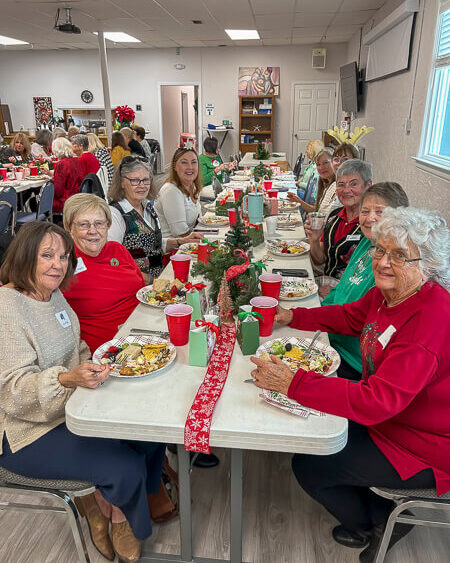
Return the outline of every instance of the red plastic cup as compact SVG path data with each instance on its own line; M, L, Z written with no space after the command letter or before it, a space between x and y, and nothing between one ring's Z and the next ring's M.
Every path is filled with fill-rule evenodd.
M2 178L0 179L5 180L7 179L7 168L0 168L0 174Z
M175 278L179 280L180 282L185 283L188 281L189 272L191 260L189 255L183 254L176 254L170 257Z
M267 190L271 190L272 188L273 182L268 180L265 180L264 183L264 188Z
M190 305L182 304L176 304L172 305L168 305L164 310L166 317L170 340L174 346L183 346L187 344L189 340L189 332L192 313L193 309Z
M276 189L270 189L266 191L269 198L277 198L278 196L278 190Z
M210 246L206 243L199 243L198 246L198 251L197 258L199 262L202 262L207 263L210 251Z
M38 167L36 166L29 166L30 174L30 176L37 176L38 174Z
M252 307L252 311L260 313L263 318L262 322L258 317L260 332L260 336L269 336L272 334L273 324L277 306L278 306L278 300L272 297L262 296L251 298L250 303Z
M234 190L233 188L235 202L237 202L239 198L244 190L243 188L235 188Z
M263 296L271 297L277 299L278 299L280 294L282 281L282 275L278 274L264 273L259 276L259 279Z
M234 225L237 221L237 216L238 210L236 209L230 208L232 209L228 209L228 215L229 219L230 227Z

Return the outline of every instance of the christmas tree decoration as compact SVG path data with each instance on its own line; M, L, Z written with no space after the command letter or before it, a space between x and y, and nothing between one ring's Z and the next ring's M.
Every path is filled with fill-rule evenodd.
M240 213L237 213L236 220L235 224L231 228L225 235L226 239L226 243L231 250L240 249L246 252L251 248L252 243L250 237L247 233L247 228L242 221Z
M229 324L234 322L233 313L233 302L231 298L230 290L226 278L226 274L224 274L222 280L217 300L220 312L220 319L221 323Z
M253 155L254 160L268 160L270 156L270 155L269 151L264 148L263 144L260 140L257 145L256 151Z
M260 182L264 180L268 180L272 179L274 173L271 167L263 164L261 161L253 170L252 173L254 178L256 182Z

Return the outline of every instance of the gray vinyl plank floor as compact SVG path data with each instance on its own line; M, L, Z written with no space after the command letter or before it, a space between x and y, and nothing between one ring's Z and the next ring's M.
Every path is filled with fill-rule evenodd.
M244 527L243 560L250 563L358 563L358 551L339 546L331 539L331 529L336 523L332 516L305 494L297 484L290 468L290 455L281 453L247 452L244 458ZM78 563L71 532L64 516L25 512L0 511L0 563ZM227 557L229 550L229 485L228 481L229 457L226 450L215 450L221 460L219 467L208 470L194 468L192 476L194 546L194 556L217 558ZM450 550L450 531L442 529L417 527L388 554L387 563L448 563ZM165 553L179 553L179 537L178 520L163 526L155 526L150 542L154 551ZM16 502L43 502L40 498L22 495L0 494L0 502L10 500ZM83 527L92 563L106 563L105 559L92 547L84 519Z

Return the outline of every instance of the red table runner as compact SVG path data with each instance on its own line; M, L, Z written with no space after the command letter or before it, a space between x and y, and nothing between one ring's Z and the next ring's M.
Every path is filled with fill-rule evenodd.
M195 398L188 414L185 426L184 442L186 450L204 453L210 453L209 438L211 422L213 413L226 381L236 339L236 325L232 324L221 324L220 332L209 363L206 375L198 390Z

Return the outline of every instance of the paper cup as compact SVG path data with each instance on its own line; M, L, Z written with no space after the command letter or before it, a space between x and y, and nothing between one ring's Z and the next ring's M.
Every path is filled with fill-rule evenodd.
M16 180L23 181L25 176L24 170L20 170L16 169L15 176L16 174Z
M279 298L283 276L279 274L264 273L259 276L259 279L263 296L270 297L277 299Z
M38 174L38 167L36 166L30 166L29 168L30 172L30 176L37 176Z
M272 188L273 182L269 180L265 180L264 183L264 188L267 190L271 190Z
M270 189L266 191L269 198L277 198L278 196L278 190L276 189Z
M326 217L324 213L318 212L312 212L307 214L307 216L310 222L311 229L314 230L321 230L324 224L325 220Z
M250 304L252 307L252 311L260 313L264 319L262 321L258 318L260 330L260 336L264 337L272 335L273 324L274 318L278 304L278 300L271 297L259 296L251 299Z
M189 332L192 313L193 309L190 305L182 304L175 304L165 307L164 312L166 316L170 340L174 346L183 346L187 344L189 339Z
M278 221L278 217L276 215L272 216L266 217L265 221L266 227L266 232L269 237L275 235Z
M189 255L181 254L176 254L170 257L174 274L174 277L183 283L186 283L188 280L190 265L191 260Z
M234 188L233 190L235 202L237 202L242 193L243 193L244 189L245 188Z
M206 243L199 243L198 246L198 251L197 258L198 262L202 262L207 263L209 254L209 245Z
M237 216L238 210L236 209L228 209L228 215L229 219L230 227L234 225L237 221Z
M0 172L1 180L6 180L7 176L7 168L0 168Z

